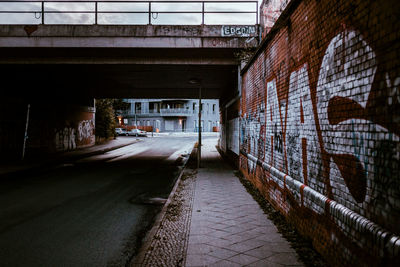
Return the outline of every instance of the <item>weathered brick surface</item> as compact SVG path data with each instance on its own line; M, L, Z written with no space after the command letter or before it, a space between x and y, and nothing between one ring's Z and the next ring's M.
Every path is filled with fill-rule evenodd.
M400 61L400 1L366 1L292 0L264 40L255 57L243 71L240 135L240 168L244 173L280 211L296 224L301 231L312 238L317 249L334 264L381 264L396 265L400 260Z

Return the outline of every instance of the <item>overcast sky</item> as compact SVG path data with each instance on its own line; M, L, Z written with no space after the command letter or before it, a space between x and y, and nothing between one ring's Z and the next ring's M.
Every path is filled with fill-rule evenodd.
M119 4L111 0L106 3L98 2L98 24L148 24L148 3L141 2L127 1L123 3L119 0ZM95 4L79 0L79 3L73 2L47 2L44 6L45 11L61 11L64 13L49 13L45 14L45 24L93 24L95 20L94 14L92 13L95 9ZM170 14L160 13L176 11L181 12L201 12L202 8L202 4L185 1L189 3L152 3L152 24L180 24L184 25L195 24L201 24L201 14L179 13ZM10 14L0 13L0 24L39 24L41 21L41 2L37 3L26 1L12 1L8 2L0 2L0 11L13 11L21 13L15 13ZM235 13L237 14L209 13L205 15L205 24L255 24L255 14ZM230 3L205 3L205 11L216 12L243 11L255 11L256 4L243 2L239 3L232 3L235 1L227 1ZM82 13L67 13L72 11L77 12L82 11ZM124 12L144 12L142 13L122 13ZM103 12L122 12L120 13L101 13ZM22 13L27 11L32 13ZM259 0L258 6L262 1Z

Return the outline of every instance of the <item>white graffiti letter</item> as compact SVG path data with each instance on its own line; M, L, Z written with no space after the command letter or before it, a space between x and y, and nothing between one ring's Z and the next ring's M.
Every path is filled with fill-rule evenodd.
M374 168L375 163L377 159L374 155L378 153L377 144L381 141L398 142L399 137L391 133L387 129L376 123L369 120L367 109L367 104L376 70L376 55L370 46L365 42L360 33L352 30L345 30L332 39L325 53L320 70L317 88L317 104L319 121L321 128L324 148L330 155L330 180L333 189L337 189L337 199L346 205L343 193L350 194L357 203L368 202L372 193L366 190L371 190L371 186L376 178Z
M322 165L321 154L315 122L308 77L307 63L299 69L290 73L290 78L288 102L287 126L286 133L286 144L288 167L289 175L295 179L298 179L305 184L310 186L321 193L323 193L324 183L322 177L322 170L318 167Z

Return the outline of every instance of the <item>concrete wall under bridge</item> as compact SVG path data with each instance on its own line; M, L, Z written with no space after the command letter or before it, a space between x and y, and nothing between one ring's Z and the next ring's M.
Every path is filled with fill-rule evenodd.
M72 150L94 145L95 143L95 112L94 103L80 104L52 103L49 100L47 103L35 101L27 101L26 99L8 98L2 104L0 120L0 158L3 160L14 160L22 158L24 139L24 134L26 129L25 151L25 158L32 158L38 156L43 156L58 152Z
M238 165L244 174L280 212L288 218L301 232L312 240L315 247L334 266L399 266L400 262L400 69L400 25L398 21L399 1L364 1L292 0L288 5L265 38L251 61L242 71L242 86L240 102L231 104L226 110L223 130L239 128L240 138L237 144L231 143L225 135L220 142L229 153L236 155Z

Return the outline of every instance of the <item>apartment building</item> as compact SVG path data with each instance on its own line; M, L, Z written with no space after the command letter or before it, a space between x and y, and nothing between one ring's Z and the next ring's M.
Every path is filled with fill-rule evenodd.
M146 126L153 126L154 131L167 132L197 132L199 128L198 125L198 119L199 107L197 99L126 99L123 100L131 104L130 110L124 114L124 122L129 125ZM201 115L201 131L208 132L217 131L219 128L220 115L219 114L219 100L202 100Z

